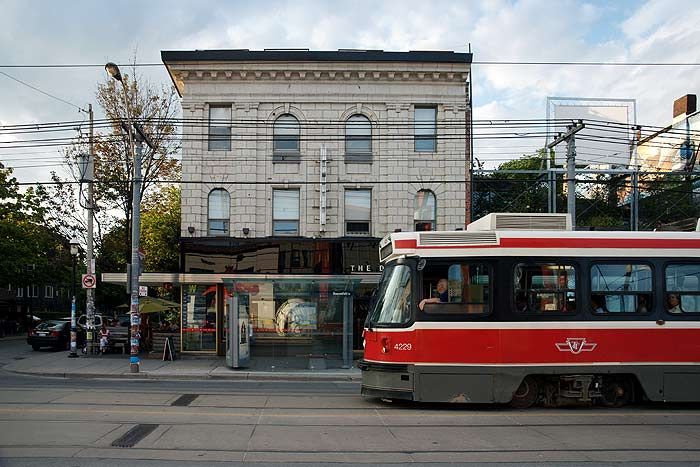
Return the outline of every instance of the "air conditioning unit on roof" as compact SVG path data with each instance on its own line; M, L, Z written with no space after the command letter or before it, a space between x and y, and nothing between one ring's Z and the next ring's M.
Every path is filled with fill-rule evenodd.
M467 231L520 230L531 230L535 231L548 230L558 230L563 231L568 230L572 230L571 220L569 214L547 213L491 213L475 221L468 225Z

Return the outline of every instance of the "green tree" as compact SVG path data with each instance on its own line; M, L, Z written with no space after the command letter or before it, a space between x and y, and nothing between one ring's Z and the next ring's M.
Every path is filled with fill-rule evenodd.
M99 254L103 251L102 237L116 228L123 234L122 243L110 245L119 249L128 262L130 256L131 230L118 228L123 222L130 226L132 215L133 157L130 148L128 135L123 130L121 122L132 120L138 122L153 142L153 148L144 145L142 157L142 176L141 199L145 205L151 196L157 196L160 189L168 186L168 182L178 181L180 177L180 163L174 156L180 149L179 138L173 120L178 114L177 95L173 87L157 87L152 85L132 67L130 74L122 73L126 94L119 83L109 77L97 85L96 100L110 123L105 129L99 125L95 135L95 156L94 163L95 175L94 192L96 220L95 245ZM49 209L51 221L56 228L66 233L72 232L84 238L86 230L85 210L81 208L86 206L86 185L77 185L79 173L76 161L79 154L89 152L88 140L82 135L64 154L70 173L63 178L53 173L53 186L47 187L44 202Z
M493 212L547 212L547 189L545 173L546 159L543 150L537 153L530 155L524 155L520 158L500 164L495 172L475 177L474 209L476 219ZM508 173L504 171L519 170L539 171L542 173Z
M22 192L17 181L12 175L12 169L3 167L0 163L0 286L24 287L30 285L69 285L71 258L69 252L68 240L60 235L43 221L47 211L41 202L43 198L42 187L32 188Z
M143 207L141 227L141 247L146 254L144 270L148 271L169 272L177 272L179 268L179 258L180 220L181 204L180 188L172 186L159 191L158 196L152 196Z

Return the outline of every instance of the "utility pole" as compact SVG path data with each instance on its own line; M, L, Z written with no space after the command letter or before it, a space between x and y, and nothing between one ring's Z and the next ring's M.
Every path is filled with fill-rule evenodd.
M567 132L563 134L559 134L555 140L547 146L549 150L565 140L567 144L567 156L566 163L567 171L566 175L567 189L567 211L571 218L572 228L575 229L576 225L575 192L575 178L576 174L575 165L575 158L576 154L575 145L575 134L585 128L585 126L580 119L576 125L567 126Z
M633 231L639 231L639 175L638 150L638 145L641 138L641 127L639 126L635 127L635 133L633 139L631 176L632 188L630 203L630 229Z
M140 211L142 176L141 171L142 143L138 141L134 153L134 173L132 205L132 246L130 296L130 317L131 331L130 354L130 369L131 373L139 373L139 327L140 323L139 310L139 268Z
M87 204L88 211L87 228L87 238L86 242L87 250L86 255L88 275L95 274L93 249L94 195L93 189L95 152L94 149L94 117L92 104L88 104L88 111L90 124L89 131L89 152L86 172L89 176L87 180L88 199ZM94 333L94 313L95 309L94 300L94 289L86 288L86 301L87 341L88 355L93 355Z
M139 249L140 237L140 211L142 178L141 165L144 141L151 149L155 146L140 125L134 122L128 129L131 134L132 126L136 133L132 139L136 142L134 154L134 172L132 218L132 236L131 281L130 322L131 326L130 359L130 372L139 373L139 327L140 323L139 310L139 295L140 255Z

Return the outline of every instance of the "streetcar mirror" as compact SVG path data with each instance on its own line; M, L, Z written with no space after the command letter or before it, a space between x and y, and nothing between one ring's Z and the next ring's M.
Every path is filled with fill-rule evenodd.
M420 259L417 265L417 269L418 271L422 271L424 268L426 264L426 259L422 258L423 259Z

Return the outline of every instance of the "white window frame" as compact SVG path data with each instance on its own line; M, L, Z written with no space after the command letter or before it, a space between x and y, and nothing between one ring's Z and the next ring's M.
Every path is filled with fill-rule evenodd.
M425 196L430 195L432 196L434 205L433 210L431 222L432 226L432 231L437 230L437 198L435 194L432 190L427 189L423 189L416 192L414 199L414 216L413 222L415 231L418 231L416 227L418 223L424 223L429 219L421 218L417 218L418 211L418 207L417 205L420 192L421 193L425 193Z
M231 105L225 105L209 104L209 109L208 144L208 151L231 151ZM212 118L212 112L218 109L228 110L228 118ZM214 133L213 129L222 133ZM216 147L220 144L225 147ZM224 124L227 119L228 124Z
M272 197L272 236L297 236L301 235L300 223L301 215L301 193L299 188L273 188ZM282 193L283 192L296 192L297 207L296 210L296 218L290 217L289 218L283 217L279 217L279 214L276 214L276 204L275 199L278 193ZM296 231L288 233L280 233L276 228L277 222L296 222Z
M372 190L367 188L346 188L344 192L344 202L345 224L345 235L350 236L372 236ZM369 214L367 219L353 219L348 217L348 194L354 192L358 193L361 192L369 194ZM349 222L358 224L367 222L367 231L351 231L348 227Z
M437 152L437 118L438 110L436 105L416 105L414 108L414 148L415 152L425 152L432 153ZM417 116L420 110L432 110L434 114L432 122L428 123L428 120L418 120ZM432 148L419 148L419 142L432 141ZM432 129L432 133L425 132ZM432 128L429 127L432 123Z
M228 236L230 233L230 206L231 204L229 192L223 188L214 188L209 193L207 199L207 236ZM222 193L222 198L225 202L224 210L225 212L223 217L211 217L212 211L211 200L212 202L212 196L215 193ZM223 222L223 231L218 231L214 232L211 225L212 221Z
M290 155L297 156L300 154L300 143L301 127L299 119L291 113L285 113L276 118L273 124L273 155L278 156L286 156ZM282 142L296 142L296 148L290 148L278 147L278 143ZM288 135L285 131L289 131ZM282 133L279 132L283 129Z
M366 115L357 113L350 116L345 123L345 152L346 160L353 162L367 162L371 161L372 151L372 122ZM368 142L368 149L354 150L348 145L353 141L364 141ZM356 135L350 134L354 130L366 130L366 134Z

